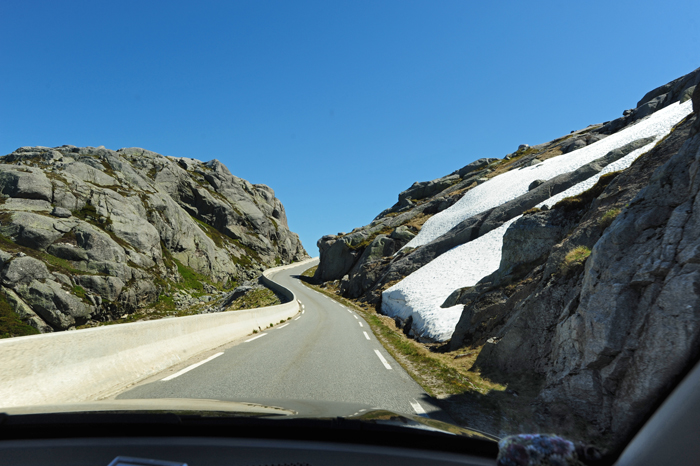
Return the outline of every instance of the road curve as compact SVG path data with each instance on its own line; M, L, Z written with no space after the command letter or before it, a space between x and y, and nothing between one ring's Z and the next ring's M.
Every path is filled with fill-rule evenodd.
M293 268L278 271L269 278L293 291L303 306L303 311L288 322L249 336L185 362L145 381L118 395L117 399L150 398L192 398L240 401L284 406L309 416L350 415L362 409L380 408L402 413L425 415L444 419L445 415L434 405L422 389L384 349L361 316L337 302L307 287L295 277L314 264L307 263Z

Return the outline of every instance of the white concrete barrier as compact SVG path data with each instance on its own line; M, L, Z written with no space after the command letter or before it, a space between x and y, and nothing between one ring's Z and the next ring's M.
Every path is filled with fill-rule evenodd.
M280 305L261 308L130 323L0 340L0 407L90 401L114 394L126 387L200 353L207 351L249 334L255 329L264 328L293 316L299 311L298 301L291 291L271 281L268 277L278 270L299 266L301 262L265 271L262 280L278 292L288 297L290 301ZM302 263L315 261L311 259Z

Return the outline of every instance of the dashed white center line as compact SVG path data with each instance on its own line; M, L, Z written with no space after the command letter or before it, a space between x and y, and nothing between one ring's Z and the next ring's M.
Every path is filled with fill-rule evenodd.
M363 330L363 333L366 339L369 340L370 340L370 338L367 333L368 332L364 332Z
M245 340L245 342L249 342L255 340L264 336L268 334L262 333L264 334L259 335L247 340Z
M353 315L355 319L359 320L358 316L357 315Z
M295 320L301 319L300 318L301 316L299 316L294 319Z
M304 310L303 308L301 313L304 314L305 311Z
M375 349L374 351L386 369L391 370L392 368L387 361L380 352L380 351Z
M358 322L359 326L362 327L363 327L363 326L362 322Z
M351 310L346 308L347 311L352 314L352 311Z
M415 400L413 400L409 402L417 415L424 417L429 417L426 412L420 404Z
M283 328L289 325L289 323L282 325L277 328L279 329Z
M162 381L168 381L180 376L220 356L225 353L221 352L216 354L215 354L204 360L189 366L188 367L177 372L176 373L162 379Z

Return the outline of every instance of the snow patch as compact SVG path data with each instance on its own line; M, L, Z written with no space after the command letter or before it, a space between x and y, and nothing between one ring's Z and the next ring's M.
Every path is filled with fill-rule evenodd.
M529 185L537 179L548 180L558 175L570 172L604 155L613 150L638 139L653 136L659 138L668 133L673 126L692 111L692 103L688 101L682 104L675 103L653 114L634 125L578 150L546 160L534 166L509 171L493 178L486 182L471 189L454 205L430 218L423 226L420 233L403 247L416 247L426 244L444 234L463 220L514 199L528 192Z
M598 174L539 204L551 206L563 198L579 194L591 188L603 174L627 168L641 155L649 150L662 138L670 132L671 128L692 111L692 105L690 101L682 104L674 103L633 126L576 151L547 160L535 166L511 171L500 175L468 191L462 199L450 208L432 217L423 227L421 233L405 246L416 247L427 243L440 236L465 219L515 198L526 193L530 183L536 179L549 179L560 174L570 172L604 155L610 151L640 138L655 136L655 141L631 153L606 167ZM477 239L454 248L446 252L382 293L382 311L387 315L404 319L413 316L412 330L416 336L437 341L444 341L450 338L461 316L463 305L446 308L440 307L447 297L457 289L474 285L483 278L497 270L500 263L504 233L519 216Z

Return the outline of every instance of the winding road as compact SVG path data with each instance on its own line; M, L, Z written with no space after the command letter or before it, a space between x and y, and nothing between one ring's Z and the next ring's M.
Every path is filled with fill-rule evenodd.
M287 322L235 341L185 362L151 378L118 395L117 399L152 398L188 398L239 401L286 407L308 416L349 415L371 408L381 408L400 413L416 414L446 420L444 414L423 390L386 351L361 316L332 299L307 287L295 277L315 264L306 264L276 272L270 278L294 292L303 307L303 311Z

